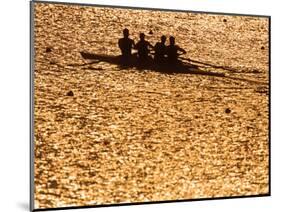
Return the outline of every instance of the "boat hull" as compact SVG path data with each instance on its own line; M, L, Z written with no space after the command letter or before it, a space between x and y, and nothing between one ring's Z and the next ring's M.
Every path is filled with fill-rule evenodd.
M223 76L225 75L222 73L214 73L210 72L202 71L198 69L198 66L191 64L185 63L181 61L178 61L178 63L172 64L166 63L168 62L163 62L162 64L156 63L150 56L147 60L143 61L142 61L138 59L136 54L134 54L130 57L123 58L125 57L119 56L104 55L84 52L80 52L81 55L84 59L99 62L104 62L117 65L122 69L130 68L134 68L142 70L150 70L160 72L173 74L174 73L198 74L204 75Z

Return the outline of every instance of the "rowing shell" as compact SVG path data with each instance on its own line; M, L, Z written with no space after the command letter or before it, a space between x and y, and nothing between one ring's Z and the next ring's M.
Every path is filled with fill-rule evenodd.
M147 58L149 59L144 62L145 61L140 61L135 54L130 57L125 59L121 56L117 56L105 55L91 53L85 52L80 52L81 55L84 59L99 62L104 62L117 65L121 67L122 68L135 68L143 70L150 70L160 72L173 74L174 73L198 74L201 75L220 76L222 77L226 75L223 73L217 73L199 70L198 66L192 64L188 64L181 61L175 64L158 64L151 58Z

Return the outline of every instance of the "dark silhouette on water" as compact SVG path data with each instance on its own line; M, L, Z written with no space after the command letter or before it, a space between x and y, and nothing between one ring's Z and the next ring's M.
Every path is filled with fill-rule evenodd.
M46 53L48 53L52 52L52 48L51 47L47 47L46 49Z
M161 42L157 42L155 46L154 47L155 54L154 55L154 59L156 63L160 64L164 64L166 61L166 57L165 57L167 49L167 46L165 44L166 40L166 36L162 35L164 36L161 36Z
M200 67L209 67L219 69L225 70L233 73L262 73L258 70L255 70L251 71L250 69L250 71L245 69L243 70L244 69L239 70L236 68L234 68L226 66L216 65L205 62L200 61L191 59L190 58L186 58L178 57L182 60L186 61L190 63L191 61L191 63L200 64Z
M118 45L121 51L122 56L124 60L130 58L132 54L132 48L136 47L135 46L135 44L133 40L129 38L129 31L126 27L123 31L123 38L120 38L118 42Z
M226 112L227 114L231 112L232 111L228 108L226 108L225 110L225 114Z
M69 91L68 93L67 91L67 96L74 96L74 95L73 91Z
M71 64L73 66L86 66L97 63L101 62L105 62L117 65L122 69L133 68L141 70L149 70L172 74L177 73L196 74L222 77L226 77L225 73L209 71L204 71L199 69L199 67L210 67L218 69L222 69L228 71L240 73L242 72L229 67L210 64L186 58L180 57L179 56L187 53L184 49L175 44L175 39L172 35L169 39L170 43L168 46L165 45L166 39L165 35L161 36L161 42L157 42L154 48L145 38L145 34L140 32L140 40L136 45L133 40L129 38L129 30L125 28L123 32L124 37L118 40L118 45L121 50L121 56L115 56L94 54L85 52L80 52L83 58L92 61L89 63L79 65ZM234 77L228 76L228 78L235 79L252 82L252 80L243 79L239 79ZM154 50L154 61L150 55L151 55L150 50ZM137 53L132 54L132 49L136 49ZM93 68L93 70L100 70L100 68ZM253 83L259 83L258 81Z
M237 80L249 83L258 84L263 84L267 85L269 83L235 76L227 75L221 72L216 72L208 70L200 70L199 67L207 68L205 65L195 65L192 63L201 64L206 64L196 60L181 58L187 61L191 61L193 63L187 62L182 62L172 65L161 65L157 64L153 61L144 65L140 65L135 55L132 55L133 60L132 58L131 62L125 65L122 63L121 56L117 56L103 55L84 52L79 52L84 59L92 61L91 62L82 64L69 64L69 66L86 66L94 64L97 64L101 62L106 62L112 64L118 65L121 71L122 70L130 68L135 68L139 70L149 70L163 73L168 74L175 74L179 73L184 74L188 74L205 75L209 76L222 77L233 80ZM227 67L219 66L208 64L207 66L224 70L228 70ZM90 69L89 67L85 69Z
M149 42L145 40L145 35L144 33L140 33L140 41L138 41L138 42L135 46L135 48L138 52L138 57L140 61L145 61L150 59L149 57L149 53L152 48L153 50L153 47Z
M187 53L186 52L185 50L181 48L177 45L175 45L175 38L172 36L169 38L170 44L171 45L167 46L167 50L168 62L170 64L175 64L179 62L178 57L180 55L182 55L178 53L181 52L183 54Z
M121 56L106 55L94 54L86 52L79 52L84 59L91 61L81 64L68 64L68 66L77 66L86 67L82 69L88 69L102 71L103 67L89 67L89 65L105 62L117 65L121 70L123 69L134 68L140 70L148 70L171 74L181 73L190 74L206 75L208 76L225 77L234 80L239 80L251 83L260 84L266 84L266 82L257 81L252 79L240 78L236 76L226 75L226 73L220 72L215 72L210 70L206 70L207 67L218 69L225 71L229 71L233 73L262 73L258 70L239 70L239 69L226 66L217 65L199 61L179 56L186 53L184 49L175 44L175 39L172 35L169 39L170 43L169 46L165 46L166 36L161 36L161 42L157 42L154 47L147 41L145 39L145 34L140 32L140 40L136 45L133 40L129 38L129 31L126 27L123 31L124 37L118 40L118 45L121 51ZM138 52L132 54L132 49L136 49ZM154 55L154 60L152 59L150 55ZM57 63L54 63L59 66L64 66ZM154 53L151 53L150 50L154 50ZM200 68L204 68L205 70L200 70ZM265 49L263 46L261 49Z
M226 75L224 73L220 73L198 70L198 66L190 64L191 63L184 63L184 62L171 65L167 64L161 65L163 64L157 64L152 60L147 61L149 62L144 63L140 63L136 55L132 55L132 59L126 64L124 64L122 60L122 56L117 56L103 55L84 52L80 52L82 57L85 59L93 61L90 64L102 62L106 62L112 64L118 65L120 68L120 70L130 68L136 68L139 70L148 70L165 73L170 74L182 73L189 74L194 74L205 75L222 77Z

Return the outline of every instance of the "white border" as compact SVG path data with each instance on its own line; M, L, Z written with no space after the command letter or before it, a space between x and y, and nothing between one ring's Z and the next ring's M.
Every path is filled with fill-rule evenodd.
M0 73L0 96L1 102L0 107L0 174L0 211L27 211L29 199L29 4L28 0L16 0L12 1L6 0L1 3L0 12L1 28L0 37L1 35L0 56L1 60ZM136 211L136 212L145 210L152 211L156 210L167 211L207 211L211 212L240 211L280 211L281 190L280 183L281 178L280 169L280 133L278 132L280 120L280 111L281 107L280 100L281 95L279 94L281 81L280 75L281 71L280 62L280 41L281 37L280 28L280 22L281 18L280 7L276 0L205 0L163 0L159 1L143 0L136 1L130 0L67 0L67 2L130 6L137 7L160 8L200 11L235 13L262 15L268 15L272 16L272 64L271 74L272 78L271 84L272 88L272 109L271 113L272 121L271 139L272 147L272 196L268 197L205 201L162 204L130 206L69 210L67 211Z

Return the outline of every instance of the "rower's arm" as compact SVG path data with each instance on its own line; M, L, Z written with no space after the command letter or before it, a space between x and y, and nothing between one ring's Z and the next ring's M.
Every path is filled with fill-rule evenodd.
M178 47L178 50L184 54L188 53L182 48Z
M118 46L121 50L121 39L119 39L118 42Z
M134 42L134 47L133 48L137 50L139 45L139 41L138 43L135 44Z

